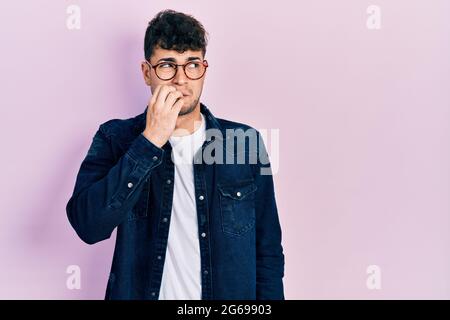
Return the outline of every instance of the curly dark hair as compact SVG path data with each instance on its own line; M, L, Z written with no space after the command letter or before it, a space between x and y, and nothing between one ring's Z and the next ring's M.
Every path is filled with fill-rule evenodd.
M192 16L172 10L168 9L160 12L149 22L145 33L144 48L145 59L149 60L155 47L160 47L167 50L175 50L178 52L182 53L187 50L202 50L203 56L206 54L207 38L208 33L205 30L202 24Z

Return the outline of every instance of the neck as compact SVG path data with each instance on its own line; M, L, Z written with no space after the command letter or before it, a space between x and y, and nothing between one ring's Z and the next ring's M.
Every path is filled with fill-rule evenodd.
M173 136L183 136L192 134L194 132L200 127L202 119L201 118L200 107L200 103L198 103L198 104L193 111L188 114L180 116L177 119L175 129L173 133Z

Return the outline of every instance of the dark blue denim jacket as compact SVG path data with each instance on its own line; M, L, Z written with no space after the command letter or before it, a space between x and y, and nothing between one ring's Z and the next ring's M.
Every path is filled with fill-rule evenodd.
M174 166L171 156L171 146L169 142L159 149L142 135L145 125L147 108L144 113L133 118L124 120L114 119L100 125L78 173L73 194L67 204L66 211L70 223L80 238L90 245L109 238L117 226L117 232L113 261L104 299L158 299L167 244L173 196ZM270 163L261 161L259 156L255 164L247 160L245 164L209 163L198 161L194 165L194 181L198 219L201 265L202 300L244 299L283 299L284 256L281 241L281 230L276 205L272 175L261 174L261 169L265 167L271 170ZM208 135L201 152L215 143L212 154L220 151L230 129L253 129L247 125L216 118L202 102L201 110L206 120L206 129L217 129L223 136ZM267 156L264 143L259 143L257 153L261 147ZM252 152L246 143L245 150L246 157ZM240 153L235 150L234 157Z

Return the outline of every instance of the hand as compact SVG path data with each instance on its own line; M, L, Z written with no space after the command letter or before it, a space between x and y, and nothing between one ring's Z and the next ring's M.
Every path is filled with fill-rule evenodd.
M155 90L152 96L148 106L146 118L146 126L142 134L151 142L160 148L166 143L173 132L175 128L178 115L184 103L182 92L177 90L175 87L168 85L158 85Z

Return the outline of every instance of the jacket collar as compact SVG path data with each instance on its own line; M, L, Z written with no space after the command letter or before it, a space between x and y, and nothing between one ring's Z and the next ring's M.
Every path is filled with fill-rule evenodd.
M224 136L225 134L224 130L218 121L207 107L206 105L200 102L200 112L205 116L206 124L206 129L217 129L221 131ZM148 110L148 106L147 106L144 112L136 117L137 118L137 122L135 126L135 128L136 132L140 133L141 132L145 129L147 110Z

